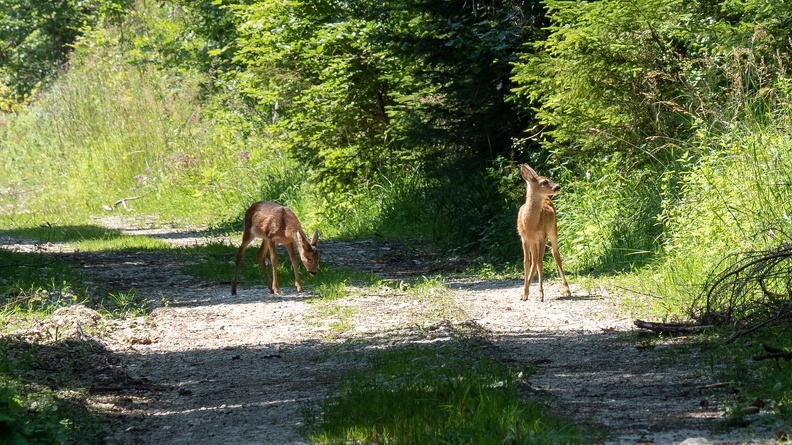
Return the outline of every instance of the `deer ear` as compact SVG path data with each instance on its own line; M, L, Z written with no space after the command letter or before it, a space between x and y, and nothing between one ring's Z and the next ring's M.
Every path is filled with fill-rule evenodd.
M533 180L539 176L528 164L522 164L520 167L521 176L527 181Z
M310 243L311 245L316 246L318 242L318 229L315 229L313 232L312 237Z

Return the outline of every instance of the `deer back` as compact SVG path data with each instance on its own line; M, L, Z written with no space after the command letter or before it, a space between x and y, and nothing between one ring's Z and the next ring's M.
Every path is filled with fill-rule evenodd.
M245 218L245 226L250 228L251 233L256 236L269 239L277 243L288 245L292 245L298 233L303 232L300 222L292 210L286 207L271 202L261 201L251 206L246 213Z
M311 239L307 237L295 213L287 207L267 201L261 201L251 206L245 214L245 228L249 227L252 234L258 237L267 238L274 242L288 246L296 245L302 261L309 273L316 274L319 260L318 247L318 230L314 230Z

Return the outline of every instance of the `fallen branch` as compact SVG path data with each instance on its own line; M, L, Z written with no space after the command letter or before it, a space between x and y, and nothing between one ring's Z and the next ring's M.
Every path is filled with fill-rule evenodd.
M783 359L786 361L792 360L792 351L790 351L764 344L763 343L763 347L767 354L759 355L753 357L753 360L758 361L770 359L775 359L777 362L779 359Z
M635 320L634 324L640 328L650 330L658 333L675 335L700 333L701 332L712 327L708 325L695 325L679 324L657 323L640 320Z
M697 390L700 392L705 390L718 389L725 388L729 387L729 383L724 382L720 382L718 383L710 384L697 387Z
M727 344L731 343L741 336L748 334L760 329L765 326L769 324L774 323L781 319L778 317L773 317L755 325L749 328L739 329L732 334L726 342Z
M141 196L137 196L124 198L120 199L113 203L113 208L117 207L119 204L123 206L125 208L123 209L128 209L126 203L128 201L139 199L143 197L142 194Z

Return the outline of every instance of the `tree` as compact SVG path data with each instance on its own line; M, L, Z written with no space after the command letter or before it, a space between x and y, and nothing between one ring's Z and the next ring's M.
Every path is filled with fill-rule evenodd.
M514 68L514 80L520 85L516 90L518 103L532 106L544 128L545 146L563 155L579 160L606 156L614 152L622 153L628 165L642 165L660 158L692 133L698 125L721 125L737 116L732 112L751 108L747 101L760 92L775 69L784 65L789 43L786 39L792 26L792 5L783 1L720 1L685 2L678 0L607 0L592 2L546 0L550 22L547 38L534 44L535 52L528 52Z
M0 0L0 110L8 111L14 104L21 102L39 86L52 78L66 61L72 44L80 35L105 17L119 15L129 7L129 0L91 0L87 1L69 0Z
M463 2L434 2L414 0L331 2L313 0L293 1L280 0L256 3L235 8L242 22L236 60L245 70L240 79L247 93L270 113L285 146L300 160L316 170L328 188L372 184L378 176L397 169L419 169L431 165L437 175L436 166L465 165L481 170L484 162L511 151L512 139L524 128L527 119L504 100L510 88L510 66L527 35L532 35L536 17L524 11L525 2L496 2L486 5Z

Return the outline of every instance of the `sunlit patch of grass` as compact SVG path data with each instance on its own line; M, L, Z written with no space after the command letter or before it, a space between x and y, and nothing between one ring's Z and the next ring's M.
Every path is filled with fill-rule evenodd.
M519 264L511 263L506 263L500 266L494 264L490 262L482 261L476 261L466 267L462 275L469 279L480 279L494 281L508 280L515 279L522 276L523 272L523 266L521 262ZM520 255L522 255L520 250Z
M380 284L381 280L372 273L362 272L347 268L337 268L329 266L324 266L320 264L317 274L313 279L317 283L315 292L321 300L332 300L342 298L349 295L347 288L351 286L375 286Z
M402 291L423 304L421 315L426 322L435 323L444 320L457 320L462 319L464 315L454 302L453 295L443 278L439 276L432 277L422 277L407 283L399 283L399 286L403 287Z
M346 281L335 281L337 282L320 283L313 292L316 294L316 299L326 302L343 298L349 296L347 289L347 285Z
M105 240L121 236L121 231L93 225L59 225L56 223L46 223L38 225L35 224L22 226L16 226L14 229L4 230L3 233L16 238L35 240L42 243L53 242L59 242L70 243L93 239Z
M315 322L317 326L326 326L329 330L329 337L341 335L350 331L354 328L353 319L359 315L359 308L353 306L339 305L332 301L330 302L320 302L313 307L313 313Z
M122 235L105 239L87 239L71 244L77 249L81 251L154 251L158 250L165 251L174 248L169 244L162 240L145 236L133 235Z
M110 293L103 301L102 308L108 312L123 317L132 317L145 315L149 308L149 303L146 299L139 297L136 291L132 290L127 292Z
M473 351L461 350L458 344L446 344L441 346L423 347L416 346L378 352L370 360L370 367L344 375L338 388L323 403L319 413L306 412L311 442L319 444L375 443L392 444L481 443L548 444L583 443L595 440L572 425L553 417L539 404L526 400L524 389L525 370L509 369Z
M436 276L432 277L422 277L408 284L406 288L412 295L421 298L443 298L448 297L450 293L442 277Z
M118 230L91 225L42 225L30 227L21 227L10 230L0 231L12 239L32 240L42 244L50 243L65 243L78 250L83 251L143 250L167 250L172 248L167 242L151 237L136 235L127 235Z

